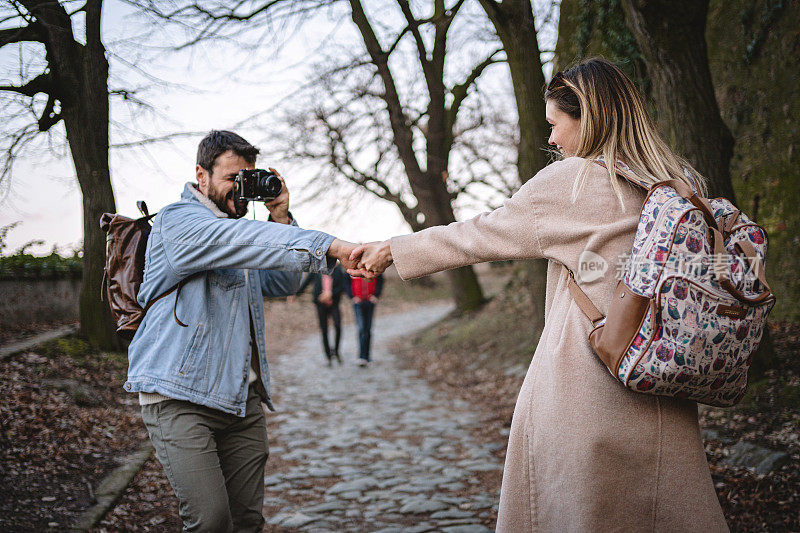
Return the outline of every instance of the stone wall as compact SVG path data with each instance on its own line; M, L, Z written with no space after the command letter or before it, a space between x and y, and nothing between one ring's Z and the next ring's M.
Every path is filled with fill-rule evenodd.
M14 328L30 323L57 322L78 320L78 310L81 279L61 279L59 280L0 280L0 328Z

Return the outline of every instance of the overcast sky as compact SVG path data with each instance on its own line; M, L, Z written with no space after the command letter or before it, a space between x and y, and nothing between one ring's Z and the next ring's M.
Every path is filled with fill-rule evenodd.
M244 137L268 151L263 143L269 134L247 126L247 117L274 107L308 79L310 62L324 38L333 32L335 41L360 44L347 14L325 13L288 38L279 53L271 53L269 43L253 52L217 42L177 53L158 49L180 35L158 32L132 46L124 43L148 30L132 13L130 8L115 0L105 1L102 35L111 56L112 89L123 85L143 88L142 97L155 107L152 112L112 99L111 145L178 132L194 132L198 134L140 147L112 149L109 160L118 213L136 216L135 201L145 199L152 212L178 199L185 183L193 179L197 143L207 130L236 128ZM40 238L45 244L32 250L45 254L55 245L65 250L80 243L82 234L81 197L72 162L62 145L60 157L44 150L42 142L39 149L27 151L15 164L9 191L0 207L0 227L21 220L21 224L7 235L7 254L29 241ZM294 163L273 157L257 161L259 167L273 166L283 173L292 196L292 212L303 227L320 229L351 241L370 241L410 231L393 205L354 190L333 193L328 197L300 203L298 198L312 171ZM498 65L483 75L493 78L513 107L506 65ZM331 216L331 208L342 201L341 194L356 195L357 212L347 216ZM18 55L5 48L0 53L1 76L17 70ZM141 74L138 69L169 84L163 87ZM260 205L255 208L255 217L265 219L266 210ZM467 209L459 213L461 218L475 213ZM57 132L52 139L64 140Z

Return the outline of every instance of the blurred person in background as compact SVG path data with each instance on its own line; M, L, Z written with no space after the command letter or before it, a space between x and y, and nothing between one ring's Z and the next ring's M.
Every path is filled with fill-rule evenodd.
M348 294L352 300L358 329L359 351L359 366L366 367L370 362L371 330L375 307L382 293L384 281L382 273L371 280L360 277L351 277L348 289Z
M340 303L341 297L347 290L350 284L349 277L338 264L329 275L316 273L312 273L307 276L299 289L298 294L303 292L313 282L312 299L315 305L322 337L323 350L329 367L334 359L340 364L342 363L339 350L341 335L341 320ZM333 320L334 332L334 344L331 348L328 335L328 323Z

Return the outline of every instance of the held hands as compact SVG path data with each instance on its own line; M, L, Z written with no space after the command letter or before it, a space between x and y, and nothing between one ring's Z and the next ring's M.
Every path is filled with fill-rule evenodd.
M269 168L282 182L282 190L279 196L269 202L265 202L264 204L269 211L272 221L284 224L291 224L291 219L289 215L289 193L285 181L275 169Z
M327 257L338 259L342 265L352 276L363 277L370 277L368 272L358 266L358 255L351 259L354 251L360 247L359 245L345 241L336 238L331 244L327 253Z
M352 276L356 276L365 277L369 279L374 278L383 273L393 261L389 241L382 241L363 244L352 250L349 257L350 261L357 262L356 268L347 268L348 273Z

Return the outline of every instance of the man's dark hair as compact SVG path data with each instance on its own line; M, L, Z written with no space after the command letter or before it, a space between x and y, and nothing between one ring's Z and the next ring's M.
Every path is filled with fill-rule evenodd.
M242 157L250 164L255 164L256 158L260 150L235 133L224 130L213 130L203 138L198 146L197 159L197 164L211 173L216 158L228 150L232 151L237 155Z

